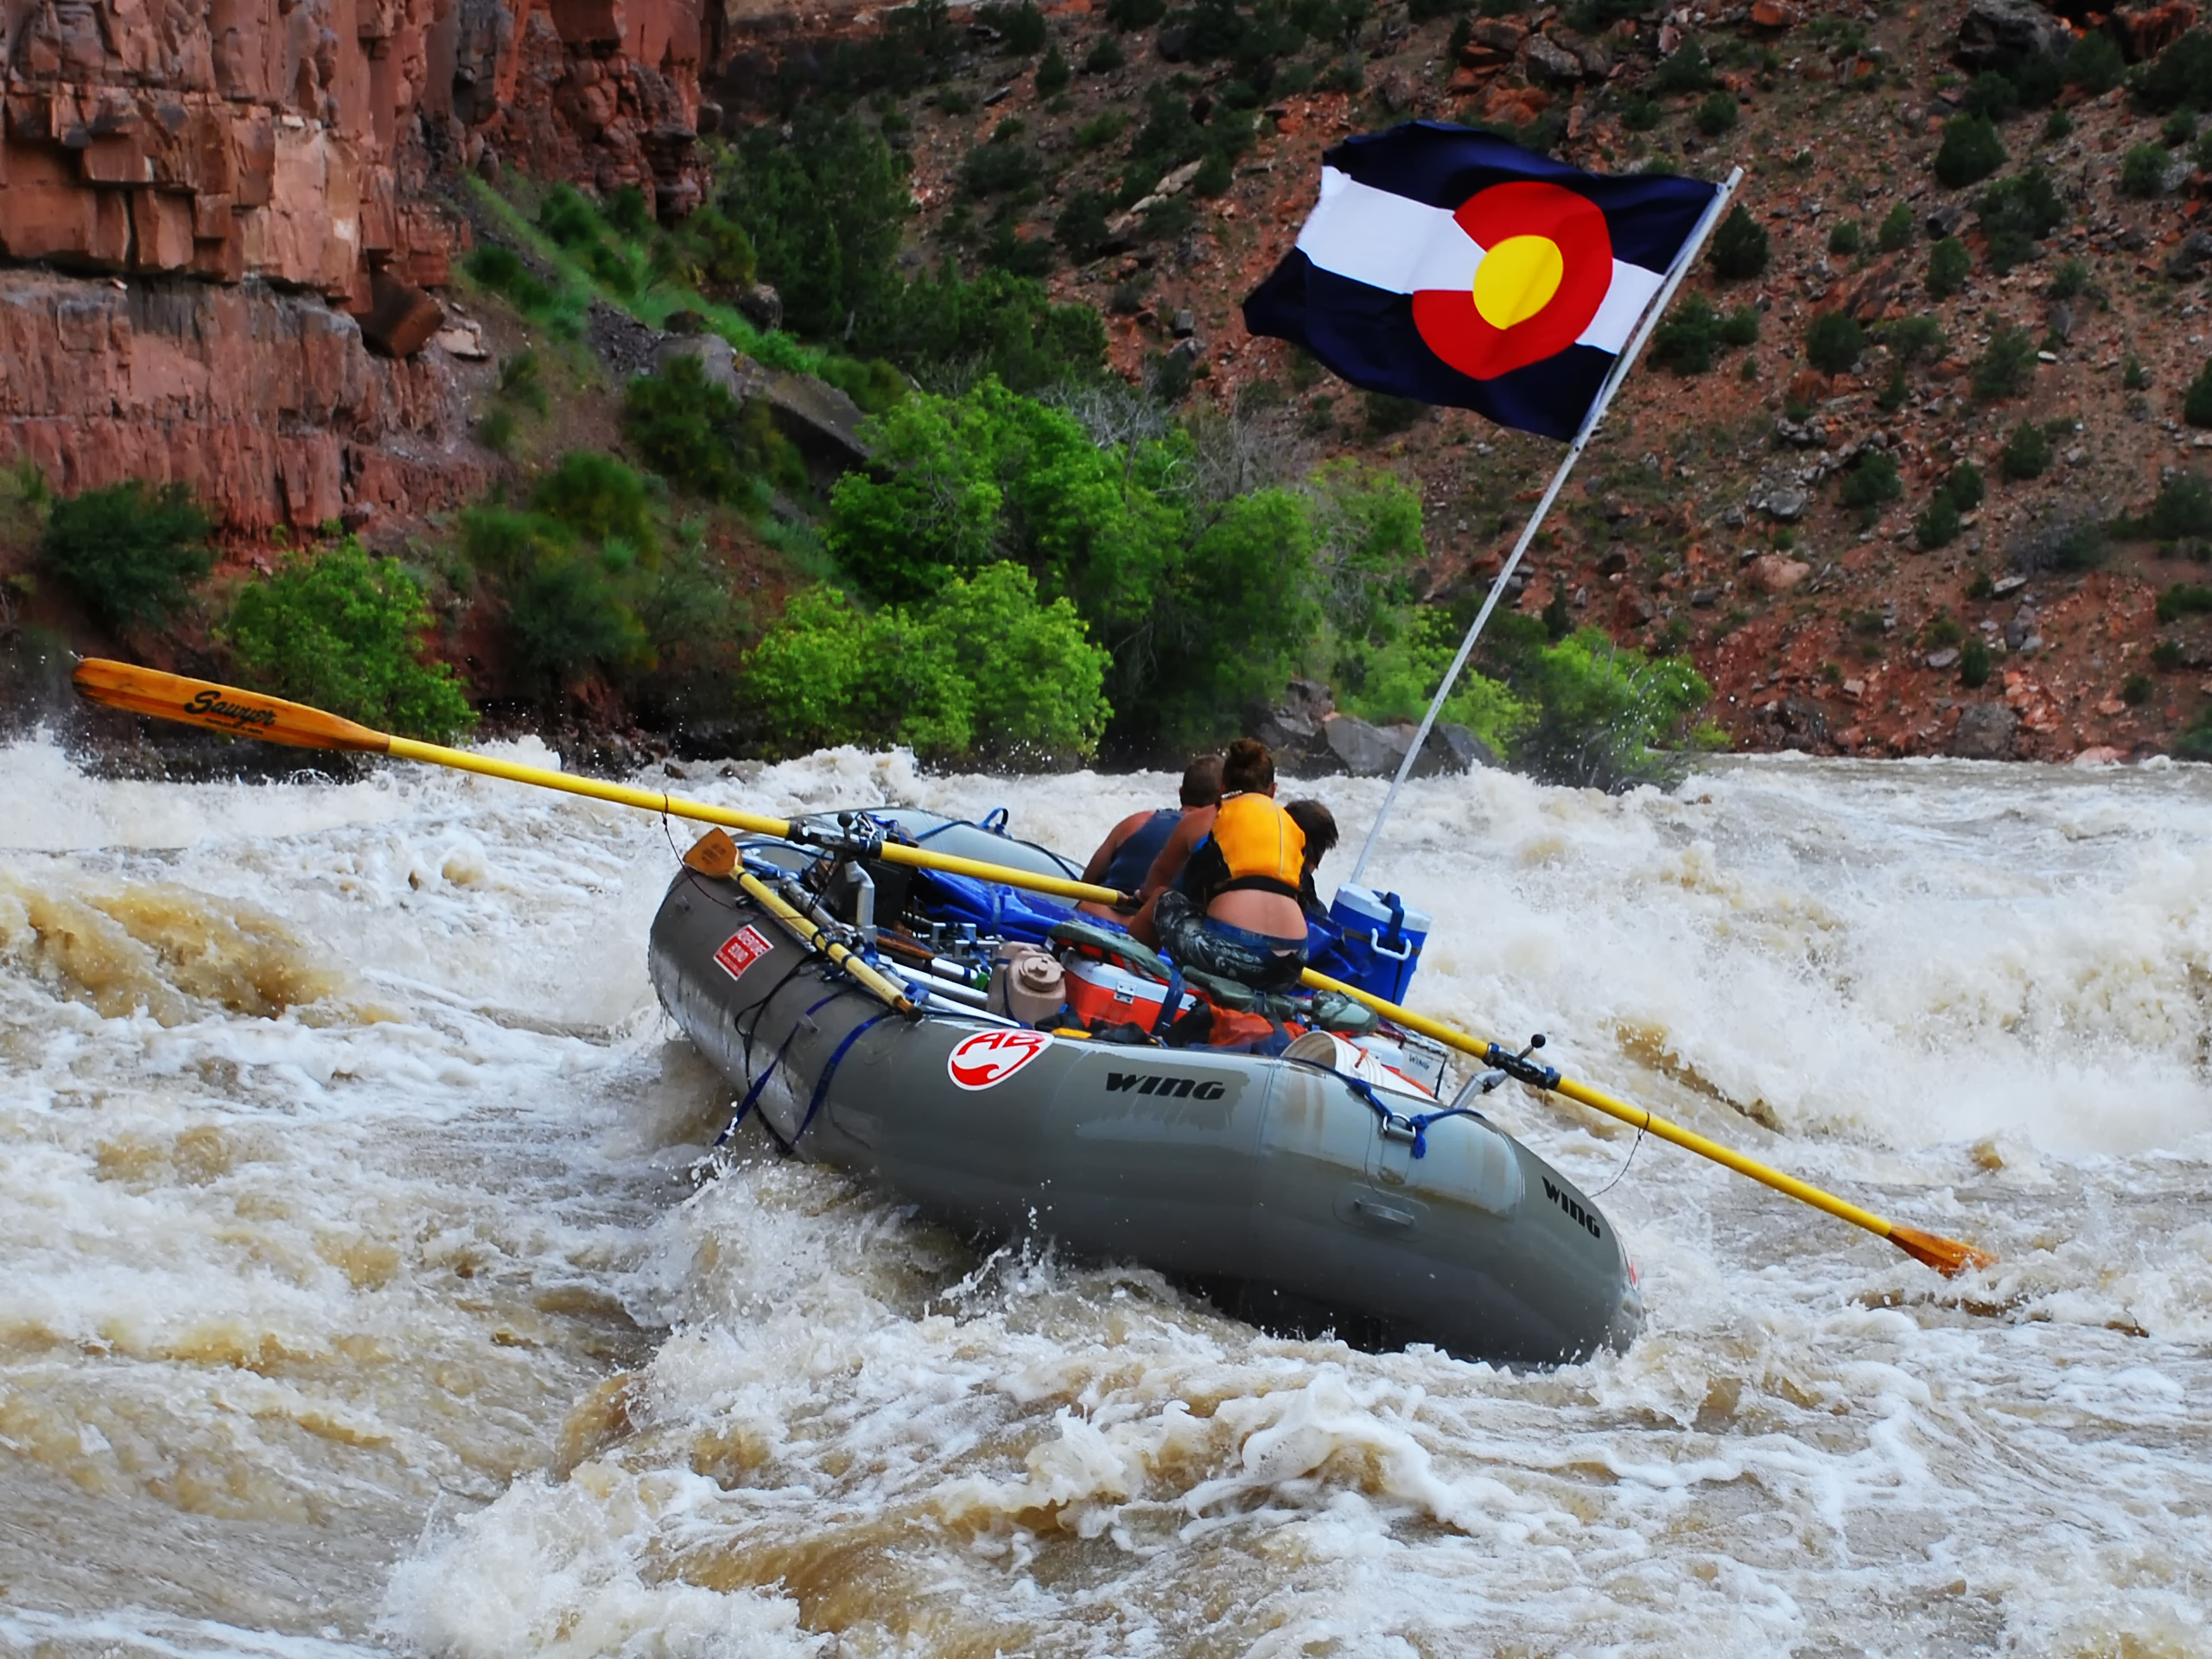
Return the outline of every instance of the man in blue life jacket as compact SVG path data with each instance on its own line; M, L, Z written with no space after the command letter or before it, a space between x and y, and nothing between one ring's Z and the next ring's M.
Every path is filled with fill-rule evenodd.
M1180 808L1135 812L1117 823L1091 856L1082 878L1084 881L1114 887L1133 896L1140 892L1156 858L1178 829L1201 821L1208 826L1222 791L1222 757L1211 754L1195 758L1185 770L1179 790ZM1083 912L1127 925L1136 906L1122 911L1102 902L1088 901L1079 907Z

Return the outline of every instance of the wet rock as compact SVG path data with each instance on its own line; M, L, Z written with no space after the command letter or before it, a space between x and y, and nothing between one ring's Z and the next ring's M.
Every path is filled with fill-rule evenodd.
M1335 712L1331 689L1319 682L1300 679L1289 682L1284 696L1276 706L1255 708L1244 721L1244 733L1268 745L1284 770L1303 777L1341 772L1344 766L1329 743L1325 723Z
M1433 744L1440 744L1451 755L1459 771L1471 771L1478 767L1503 768L1503 761L1491 747L1463 724L1446 723L1436 727L1429 741Z
M1197 328L1195 314L1188 308L1176 311L1172 324L1172 334L1179 340L1189 339L1196 334Z
M2070 340L2075 324L2075 313L2070 302L2054 302L2047 309L2046 322L2050 333L2062 340Z
M1326 744L1343 769L1354 776L1376 777L1393 774L1403 756L1403 743L1394 744L1386 730L1351 715L1332 715L1325 723Z
M2072 44L2072 35L2063 22L2030 0L1974 0L1959 25L1954 58L1971 72L2010 69L2031 57L2063 57Z
M1966 707L1944 752L1955 759L2002 760L2012 757L2020 719L2012 709L2000 702L1979 702Z

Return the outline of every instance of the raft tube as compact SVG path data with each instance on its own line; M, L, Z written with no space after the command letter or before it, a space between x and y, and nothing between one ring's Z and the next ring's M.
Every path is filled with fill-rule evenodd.
M731 881L683 870L671 887L651 931L650 972L663 1006L785 1150L875 1181L967 1235L1047 1236L1077 1255L1132 1260L1185 1281L1228 1313L1275 1332L1336 1333L1366 1348L1430 1342L1460 1357L1520 1365L1550 1365L1629 1345L1642 1324L1642 1300L1620 1239L1594 1204L1542 1160L1485 1120L1458 1116L1427 1125L1415 1149L1340 1072L1295 1060L1207 1051L1114 1045L1033 1031L955 1003L931 1001L916 1020L895 1014L792 939Z

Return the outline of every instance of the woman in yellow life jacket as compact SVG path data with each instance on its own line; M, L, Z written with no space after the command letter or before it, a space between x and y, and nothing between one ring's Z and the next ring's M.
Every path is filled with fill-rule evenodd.
M1270 990L1296 983L1306 963L1306 926L1302 895L1307 874L1306 832L1276 801L1274 763L1266 746L1252 739L1241 739L1231 745L1223 762L1223 796L1208 831L1178 869L1162 869L1178 850L1173 837L1156 861L1146 884L1157 893L1147 919L1161 947L1184 967Z

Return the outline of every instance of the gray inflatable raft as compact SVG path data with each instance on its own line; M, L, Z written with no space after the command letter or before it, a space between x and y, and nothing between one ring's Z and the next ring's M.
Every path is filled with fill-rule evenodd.
M1594 1205L1541 1159L1484 1120L1457 1116L1426 1127L1420 1154L1344 1074L1294 1059L1087 1040L1039 1032L958 1004L932 1002L918 1020L898 1017L791 937L729 880L682 871L652 927L649 969L663 1006L787 1151L868 1178L969 1235L1040 1235L1079 1255L1132 1260L1184 1281L1232 1314L1282 1332L1331 1330L1365 1347L1430 1342L1465 1358L1541 1366L1627 1346L1641 1325L1642 1303L1621 1240Z

